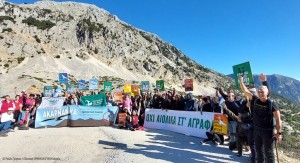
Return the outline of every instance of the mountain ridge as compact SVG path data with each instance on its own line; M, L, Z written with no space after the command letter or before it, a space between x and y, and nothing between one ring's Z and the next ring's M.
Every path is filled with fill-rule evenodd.
M4 46L0 48L1 62L0 72L4 83L10 83L18 77L22 81L22 76L31 76L31 83L38 85L45 84L49 84L57 79L55 72L66 72L74 76L75 79L85 79L87 80L93 76L113 76L132 81L148 80L153 83L158 79L164 79L169 87L171 85L182 91L183 78L194 78L195 88L195 94L211 94L214 92L213 87L222 82L232 83L232 81L224 75L216 72L201 65L192 60L178 49L169 43L163 41L157 36L133 27L104 10L92 5L70 2L63 2L43 1L32 4L27 4L17 5L6 2L4 6L5 11L5 15L1 17L0 36L0 44ZM24 89L30 85L26 80L20 82L25 82L20 88ZM33 69L32 74L22 71L22 69ZM46 82L40 82L32 79L43 78ZM12 90L13 86L7 85ZM7 92L1 89L4 94Z
M300 104L300 81L296 79L282 75L277 74L274 74L270 75L265 75L267 76L267 80L271 91L276 93L282 96ZM260 76L255 74L253 75L254 81L254 85L257 87L262 84L261 83L259 77ZM230 73L229 77L234 78L234 75Z

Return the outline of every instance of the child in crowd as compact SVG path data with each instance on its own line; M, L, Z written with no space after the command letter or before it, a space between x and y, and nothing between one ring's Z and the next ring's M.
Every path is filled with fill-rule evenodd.
M130 94L127 94L126 97L123 102L123 111L124 111L129 115L131 115L132 109L132 101L130 97Z
M137 111L135 110L133 110L132 115L132 126L133 130L137 130L135 129L139 128L139 116L137 115Z

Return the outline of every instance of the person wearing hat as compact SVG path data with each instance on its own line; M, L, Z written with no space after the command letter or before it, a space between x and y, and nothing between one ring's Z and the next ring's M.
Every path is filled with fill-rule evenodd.
M13 119L13 114L14 108L10 107L12 108L9 108L7 112L2 114L1 118L0 129L0 136L7 136L7 132L12 132L15 131L11 129L11 126L12 122L15 122L15 119Z

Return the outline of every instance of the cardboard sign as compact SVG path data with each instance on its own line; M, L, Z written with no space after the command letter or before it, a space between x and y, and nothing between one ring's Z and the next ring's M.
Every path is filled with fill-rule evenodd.
M79 80L78 83L78 90L85 90L86 88L85 80Z
M254 83L253 76L251 71L250 62L247 62L233 66L234 78L235 78L236 86L238 89L240 86L238 81L238 77L240 76L243 76L244 81L243 81L245 85L245 86L250 87L254 87Z
M68 81L68 74L66 73L59 73L59 82L62 83L67 83Z
M47 97L51 97L53 93L53 87L51 86L44 86L44 96Z
M110 92L112 89L112 82L104 82L104 91L106 92Z
M164 91L165 89L164 84L164 80L157 80L156 83L156 87L158 91Z
M185 79L184 84L185 82L185 91L193 91L193 79Z
M123 101L123 96L122 92L116 92L113 94L113 98L116 103L122 103Z
M98 88L98 80L96 79L90 79L89 82L89 90L97 90Z
M142 81L141 83L141 87L142 91L149 91L150 89L150 82L148 81Z
M220 134L225 135L227 134L228 126L228 117L226 115L222 114L215 114L214 117L213 128L213 132L216 133Z
M140 94L140 87L136 85L132 85L131 88L132 93L136 96L139 96Z
M128 114L124 113L118 113L118 125L124 127L126 122L126 115Z
M73 84L66 84L66 89L67 93L71 94L74 93L75 93L75 85Z
M124 93L131 93L131 84L129 83L125 83L124 86Z

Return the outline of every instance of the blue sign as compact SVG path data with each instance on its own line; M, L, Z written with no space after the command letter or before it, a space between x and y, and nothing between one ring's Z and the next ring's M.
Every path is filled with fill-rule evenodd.
M79 80L78 83L78 90L85 90L86 88L85 80Z
M89 82L89 90L93 90L98 89L98 80L96 79L90 79Z
M35 128L44 127L59 127L80 126L111 126L114 124L116 117L118 109L118 107L114 106L103 107L81 106L70 105L68 106L62 106L61 109L49 109L39 108L36 112Z
M68 74L66 73L59 73L59 82L62 83L67 83L68 81Z
M61 86L57 86L54 91L53 97L58 97L62 95L62 87Z

